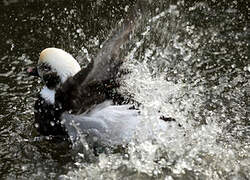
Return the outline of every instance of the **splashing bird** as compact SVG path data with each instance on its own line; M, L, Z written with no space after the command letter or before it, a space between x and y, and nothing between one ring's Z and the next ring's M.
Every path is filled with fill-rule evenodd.
M40 134L47 136L59 137L63 139L68 139L75 141L81 134L85 134L90 144L99 143L107 145L116 145L128 142L140 120L137 110L131 110L129 105L115 105L112 100L107 95L109 90L117 87L116 77L123 60L119 59L120 47L125 44L135 27L138 16L138 10L126 19L120 29L112 34L111 38L104 42L103 47L93 61L89 63L87 67L82 69L74 57L65 51L54 47L44 49L40 54L39 60L36 68L29 68L28 72L32 75L40 76L45 84L41 91L35 104L35 127Z

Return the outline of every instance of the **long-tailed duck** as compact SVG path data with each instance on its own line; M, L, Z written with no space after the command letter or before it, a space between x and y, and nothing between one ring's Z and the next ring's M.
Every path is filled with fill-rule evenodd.
M130 105L115 105L113 102L114 98L110 96L112 90L117 87L116 76L123 61L119 57L120 47L128 40L130 35L134 28L137 15L134 13L126 20L119 31L115 32L111 38L104 43L102 48L94 60L88 64L86 68L82 69L76 60L68 53L61 49L55 48L48 48L43 50L40 54L37 67L28 70L31 75L36 75L42 78L45 84L39 95L35 105L35 121L34 126L40 134L47 136L59 137L63 139L70 139L74 141L83 134L85 135L87 140L90 144L117 145L128 143L133 135L137 126L141 119L136 109L130 109ZM164 128L165 124L160 125Z
M94 60L88 64L86 68L82 69L76 60L68 53L61 49L55 48L46 48L40 54L37 67L28 69L29 73L41 77L45 84L39 95L35 105L35 127L40 134L47 136L61 137L64 139L69 139L76 140L80 134L85 134L90 142L100 142L103 144L111 145L122 144L128 142L140 120L137 110L131 110L129 105L114 105L110 96L110 91L117 86L115 78L123 61L118 57L120 48L128 39L135 26L135 19L128 18L120 30L113 34L112 38L106 41L98 54Z

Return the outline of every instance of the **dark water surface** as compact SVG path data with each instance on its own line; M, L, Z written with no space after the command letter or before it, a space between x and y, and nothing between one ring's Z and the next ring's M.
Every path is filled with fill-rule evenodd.
M123 49L124 57L129 61L124 65L133 72L123 79L124 83L120 90L125 95L133 95L135 100L142 104L141 109L146 125L140 131L151 128L150 124L160 116L159 112L174 117L181 127L171 124L169 131L162 134L158 133L153 137L143 139L139 132L134 142L129 145L127 155L120 154L102 155L98 158L98 162L88 163L65 145L39 139L33 127L33 107L36 97L42 86L40 81L26 74L27 67L36 64L40 51L47 47L56 47L64 49L73 55L83 65L96 55L101 44L107 38L111 31L126 15L126 9L134 3L133 1L118 0L78 1L67 1L1 0L0 5L0 136L0 179L92 179L170 179L250 179L250 122L249 118L250 90L250 7L249 2L244 0L224 1L217 0L211 1L146 1L145 6L146 14L127 47Z

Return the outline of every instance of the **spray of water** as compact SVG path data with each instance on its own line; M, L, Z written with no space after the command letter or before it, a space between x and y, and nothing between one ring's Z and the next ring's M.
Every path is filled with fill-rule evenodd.
M233 121L228 113L227 105L223 104L224 99L217 95L228 96L225 92L226 85L241 82L245 82L243 77L236 76L232 82L229 76L219 85L213 84L207 79L212 78L222 81L221 70L224 65L212 68L210 63L214 62L213 56L205 54L212 45L203 41L211 40L214 44L219 41L218 35L219 31L214 28L203 30L197 28L185 19L176 5L170 5L168 9L163 11L157 10L157 14L148 19L129 47L129 52L123 67L131 72L121 79L122 85L119 91L123 94L132 96L134 100L140 104L139 108L142 116L142 122L138 127L133 139L128 145L126 153L120 154L100 154L97 163L87 164L83 162L78 164L79 169L70 172L61 178L66 179L82 179L89 178L108 179L120 179L124 178L133 179L148 179L152 178L169 179L249 179L250 156L249 137L239 141L233 136L233 132L228 129L228 125ZM171 117L176 121L166 123L166 129L158 129L159 120L160 116ZM245 116L235 107L231 109L236 112L239 124ZM192 7L190 11L202 8L209 10L206 4L199 4ZM245 91L235 89L229 91L232 95L245 93ZM247 126L237 126L237 132L246 132ZM238 109L244 110L244 105ZM214 77L209 77L212 72ZM225 56L217 56L222 59Z

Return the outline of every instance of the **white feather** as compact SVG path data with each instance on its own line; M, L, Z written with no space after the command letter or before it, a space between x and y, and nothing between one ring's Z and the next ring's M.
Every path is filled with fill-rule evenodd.
M46 102L50 104L54 104L55 102L55 90L51 90L48 88L46 87L48 86L44 86L44 88L42 89L40 93L41 97L45 99Z
M129 142L132 138L136 130L137 125L141 122L141 118L139 115L137 110L129 110L130 105L111 105L111 101L105 101L99 105L94 108L90 113L86 114L76 115L68 114L64 113L62 117L64 123L67 130L73 141L74 141L82 134L87 134L89 138L90 143L93 143L93 141L108 145L114 145L125 144Z

